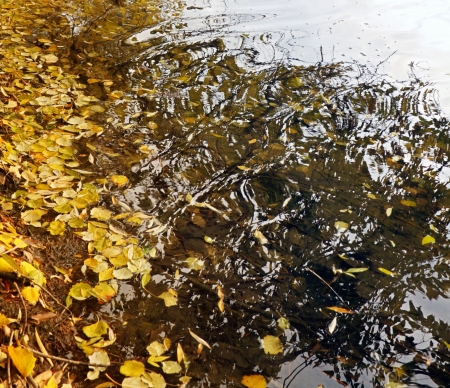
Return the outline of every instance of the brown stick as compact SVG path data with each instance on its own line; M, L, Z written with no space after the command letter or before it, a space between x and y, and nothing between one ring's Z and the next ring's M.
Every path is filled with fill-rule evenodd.
M111 364L119 364L121 363L112 362L110 365L101 364L97 364L86 362L73 360L61 357L51 355L42 353L42 352L37 351L29 347L24 347L26 346L20 345L24 348L30 351L35 354L36 354L45 358L49 358L77 365L85 365L95 367L107 367L111 366Z

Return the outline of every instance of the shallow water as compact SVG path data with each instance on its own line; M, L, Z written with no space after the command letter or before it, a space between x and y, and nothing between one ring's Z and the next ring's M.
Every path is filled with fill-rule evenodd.
M152 261L153 277L147 288L156 296L170 287L179 293L179 306L169 308L131 282L122 284L117 299L99 310L109 318L130 322L119 335L128 358L145 357L148 343L165 336L182 344L191 361L187 374L193 377L191 386L239 386L243 375L264 374L271 387L409 386L444 387L449 379L449 290L447 229L449 214L448 123L442 112L448 102L444 44L450 26L437 29L448 13L444 2L421 4L374 2L368 5L351 2L193 2L151 5L156 13L139 25L121 29L108 43L78 41L80 51L95 48L105 61L81 60L80 66L92 66L92 73L113 74L122 93L107 111L108 128L96 145L130 151L119 163L95 155L99 168L122 173L130 177L131 187L115 194L132 208L156 215L169 229L156 237L134 230L149 247L156 246L161 254ZM284 352L266 356L260 342L267 335L280 336ZM196 356L196 343L188 334L188 327L214 346ZM225 312L218 310L218 284L224 289ZM202 269L188 268L188 256L204 261ZM280 317L288 318L291 328L283 330L276 325ZM422 238L432 234L437 243L422 245ZM355 313L337 313L328 307L342 307ZM336 331L328 329L334 317L338 317ZM91 91L101 97L103 92L94 85ZM147 145L144 155L135 149ZM427 81L436 81L437 92Z

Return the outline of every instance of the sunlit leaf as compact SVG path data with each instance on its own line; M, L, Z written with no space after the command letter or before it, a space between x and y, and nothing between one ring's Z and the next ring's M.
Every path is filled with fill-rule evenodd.
M92 288L89 284L83 283L78 283L73 286L72 287L69 292L69 295L75 299L80 300L84 300L90 297L91 296L90 292Z
M108 324L105 322L100 320L95 323L91 325L83 327L82 329L86 336L90 338L99 337L107 333L109 328Z
M105 282L101 282L93 288L93 291L98 298L98 300L100 304L105 303L111 300L114 295L116 294L116 290L109 284Z
M177 359L178 363L181 363L182 361L184 356L184 352L180 343L178 343L177 346Z
M164 292L157 297L160 298L164 300L166 307L169 307L177 305L178 301L178 298L172 293L168 292Z
M138 361L133 360L129 360L124 362L124 363L120 368L120 373L126 376L133 377L137 377L141 376L144 372L145 368L144 364Z
M271 335L266 335L261 341L263 349L266 354L271 354L275 355L284 351L283 350L282 344L279 338Z
M147 360L148 363L156 367L160 367L159 363L168 359L170 357L168 356L157 356L151 355Z
M142 277L141 279L141 283L142 287L144 287L148 284L151 279L151 275L149 273L145 273Z
M8 346L8 353L12 360L14 365L24 378L30 375L34 368L36 360L32 352L26 349L19 347Z
M422 240L422 245L431 244L435 243L435 238L429 235L425 236Z
M327 307L328 309L339 313L346 314L354 314L354 311L345 308L334 306L330 307Z
M130 279L133 277L133 273L127 268L120 268L122 269L114 270L113 273L114 277L119 280L123 280Z
M241 381L242 385L243 385L249 388L266 388L267 384L267 382L264 376L260 375L244 375Z
M16 319L12 319L7 317L3 314L0 313L0 327L3 326L8 325L13 322L17 322L17 320Z
M213 244L213 240L212 238L208 236L204 236L204 241L209 244Z
M359 273L364 272L368 270L368 268L364 267L360 267L362 268L350 268L346 271L344 272L349 273Z
M179 373L182 369L180 365L175 361L166 361L162 362L162 369L164 373L168 374L172 374Z
M263 245L268 244L269 241L268 240L259 230L256 230L254 233L255 238L258 240L259 244Z

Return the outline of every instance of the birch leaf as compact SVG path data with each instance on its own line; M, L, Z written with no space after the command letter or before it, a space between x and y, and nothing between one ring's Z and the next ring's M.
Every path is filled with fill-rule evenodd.
M279 338L271 335L266 335L262 340L262 346L266 354L271 354L275 355L282 352L283 350L282 344Z
M22 376L26 377L30 375L34 368L36 360L32 352L26 349L19 347L8 346L8 352L15 366Z
M422 245L431 244L435 243L435 238L429 235L425 236L422 240Z
M242 378L241 382L243 385L249 388L266 388L267 384L267 382L263 375L246 375Z
M30 304L34 305L38 302L40 294L40 290L34 287L29 286L22 288L22 295Z
M97 322L91 325L83 327L83 331L87 337L91 338L100 337L108 332L109 327L107 323L103 321L97 321Z
M166 306L167 307L169 307L177 305L178 299L173 293L168 292L164 292L157 297L163 299Z
M141 376L144 372L145 368L144 364L138 361L133 360L129 360L124 362L124 363L120 368L120 373L126 376L131 377L137 377Z
M164 373L171 374L175 374L180 372L182 368L181 367L176 361L164 361L166 362L162 362L162 369Z

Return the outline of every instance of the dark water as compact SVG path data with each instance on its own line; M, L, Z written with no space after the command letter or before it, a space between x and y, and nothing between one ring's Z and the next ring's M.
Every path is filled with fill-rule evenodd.
M148 356L144 348L152 341L167 336L173 343L180 342L192 361L186 375L194 377L189 386L241 386L242 375L263 374L271 387L341 387L445 387L450 385L449 320L449 213L448 122L439 105L439 95L429 80L441 82L445 102L446 86L442 62L434 66L432 53L401 51L417 40L412 36L393 42L394 34L402 34L414 20L443 20L443 14L436 15L436 7L419 8L395 21L402 3L389 9L381 2L358 12L355 3L264 2L244 3L237 2L151 4L150 15L132 14L134 8L112 8L110 16L122 9L123 20L114 36L114 17L95 19L111 35L108 43L100 43L99 30L76 30L91 17L81 9L72 15L73 51L79 53L79 69L90 65L92 74L111 74L123 95L108 107L109 128L98 142L113 149L129 149L130 158L115 166L106 158L97 162L104 171L114 170L129 176L132 186L117 196L131 207L157 216L168 228L155 237L139 232L144 244L158 247L160 255L152 261L153 277L147 288L156 296L170 287L179 293L179 306L166 308L161 300L144 293L137 284L123 283L116 301L100 309L105 316L130 322L118 337L128 358ZM359 27L363 13L370 23L380 9L386 15L376 27L385 37L373 39ZM279 336L284 352L274 356L265 354L260 344L265 335ZM195 356L196 344L187 332L189 327L214 347ZM412 65L402 67L402 63L426 60L433 65L423 74ZM205 263L200 270L189 269L184 259L194 256ZM218 310L217 285L224 289L225 312ZM276 324L280 316L289 319L290 329L282 330ZM132 158L133 151L144 144L148 156ZM94 51L105 60L98 64L82 52ZM352 268L368 268L353 277L342 273ZM417 31L431 51L440 47L427 44L425 29ZM336 313L327 307L343 307L355 314ZM351 56L343 43L365 54ZM426 235L434 236L436 243L421 245ZM328 326L337 316L337 327L331 335ZM91 91L104 98L103 92L94 85ZM399 53L384 62L397 49Z

